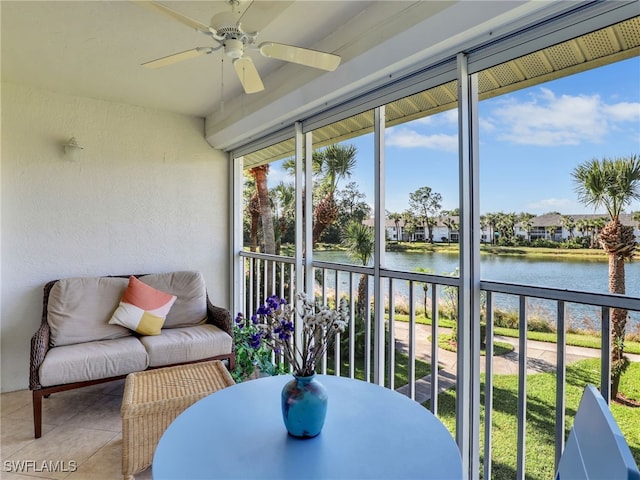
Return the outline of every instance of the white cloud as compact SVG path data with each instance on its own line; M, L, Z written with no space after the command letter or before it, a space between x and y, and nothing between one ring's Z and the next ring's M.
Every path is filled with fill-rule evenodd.
M627 122L640 121L640 103L622 102L617 104L609 105L604 105L604 112L610 116L615 121Z
M458 112L456 108L448 110L432 115L427 116L419 118L410 122L409 125L447 125L456 127L458 118Z
M576 145L583 142L601 143L612 129L616 128L618 123L640 120L640 104L627 102L607 104L597 95L562 95L558 96L548 88L540 88L529 101L523 102L514 99L506 101L492 111L487 123L496 126L496 138L518 144L546 146L553 145Z
M386 131L385 145L403 148L422 148L452 152L457 151L458 143L458 139L457 135L450 135L439 133L429 135L420 133L412 129L404 127L395 127Z

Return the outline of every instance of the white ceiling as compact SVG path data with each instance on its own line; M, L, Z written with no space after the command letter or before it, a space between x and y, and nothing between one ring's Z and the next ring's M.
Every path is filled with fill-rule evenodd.
M258 42L271 41L327 51L341 55L342 63L335 72L327 72L251 54L265 85L265 91L250 95L244 94L230 62L222 62L223 55L220 51L157 69L148 69L141 66L144 62L199 46L211 46L211 39L166 16L130 1L22 1L0 0L2 81L23 84L69 94L153 108L207 119L206 137L213 146L223 148L293 116L328 99L354 92L404 66L475 36L488 35L506 21L518 21L552 3L532 1L371 1L359 0L343 1L311 0L277 1L256 0L243 2L240 7L247 9L242 21L245 31L259 30ZM227 2L219 1L168 1L163 4L205 24L216 13L229 9Z
M2 80L31 85L66 93L151 107L189 115L204 117L220 108L222 77L220 69L224 69L224 99L226 103L243 94L229 59L222 63L223 55L221 51L158 69L148 69L140 66L146 61L199 46L215 46L211 39L160 13L127 1L8 1L2 0ZM315 48L325 38L338 32L341 36L332 42L348 56L354 56L369 45L354 46L354 37L363 33L355 30L340 31L340 27L376 5L376 17L366 19L363 26L378 25L391 10L405 9L415 3L400 1L391 9L391 2L359 1L256 1L241 4L247 11L242 21L245 31L260 31L258 41L271 41ZM166 1L165 5L205 24L216 13L229 10L229 4L220 1ZM286 63L265 58L254 51L251 56L268 88L273 87L268 78ZM290 68L290 75L311 78L325 72L296 65ZM393 31L380 31L378 35L391 35ZM259 92L255 97L265 96Z

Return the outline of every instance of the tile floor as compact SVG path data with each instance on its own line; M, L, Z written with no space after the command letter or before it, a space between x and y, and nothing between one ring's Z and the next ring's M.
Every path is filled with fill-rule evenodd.
M43 398L43 436L34 440L31 390L25 390L0 394L1 415L0 420L0 480L50 479L93 480L122 479L121 469L122 439L120 409L125 380L120 380L99 385L54 394L47 398ZM138 480L151 480L151 468L134 476Z

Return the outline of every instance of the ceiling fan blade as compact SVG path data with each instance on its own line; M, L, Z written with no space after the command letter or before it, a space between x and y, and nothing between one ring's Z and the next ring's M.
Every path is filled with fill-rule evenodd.
M160 3L154 1L134 0L129 0L141 6L161 13L187 26L207 35L215 34L209 26L188 17Z
M270 58L274 58L304 65L329 71L334 71L338 66L341 60L340 56L324 52L283 44L271 42L264 42L259 45L259 49L262 55Z
M142 66L149 68L157 68L162 67L184 60L202 55L209 54L217 49L211 47L199 47L174 54L159 58L142 64Z
M257 70L253 62L250 57L241 57L234 60L233 64L244 90L248 94L255 93L264 90L264 86Z

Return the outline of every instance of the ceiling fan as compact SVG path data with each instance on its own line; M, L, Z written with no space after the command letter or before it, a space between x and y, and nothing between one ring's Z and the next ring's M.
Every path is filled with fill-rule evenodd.
M247 50L257 51L263 56L312 67L328 71L332 71L337 68L341 60L340 56L320 51L268 41L256 44L258 32L248 32L244 31L240 22L242 15L238 8L240 0L228 0L232 10L216 14L212 17L209 25L205 25L178 12L160 3L153 1L132 0L133 2L164 14L179 22L208 36L216 42L215 46L198 47L156 59L142 64L144 67L155 68L162 67L176 62L202 55L206 55L222 49L225 55L232 59L235 71L246 94L254 93L264 90L264 86L257 70L251 58L246 54Z

